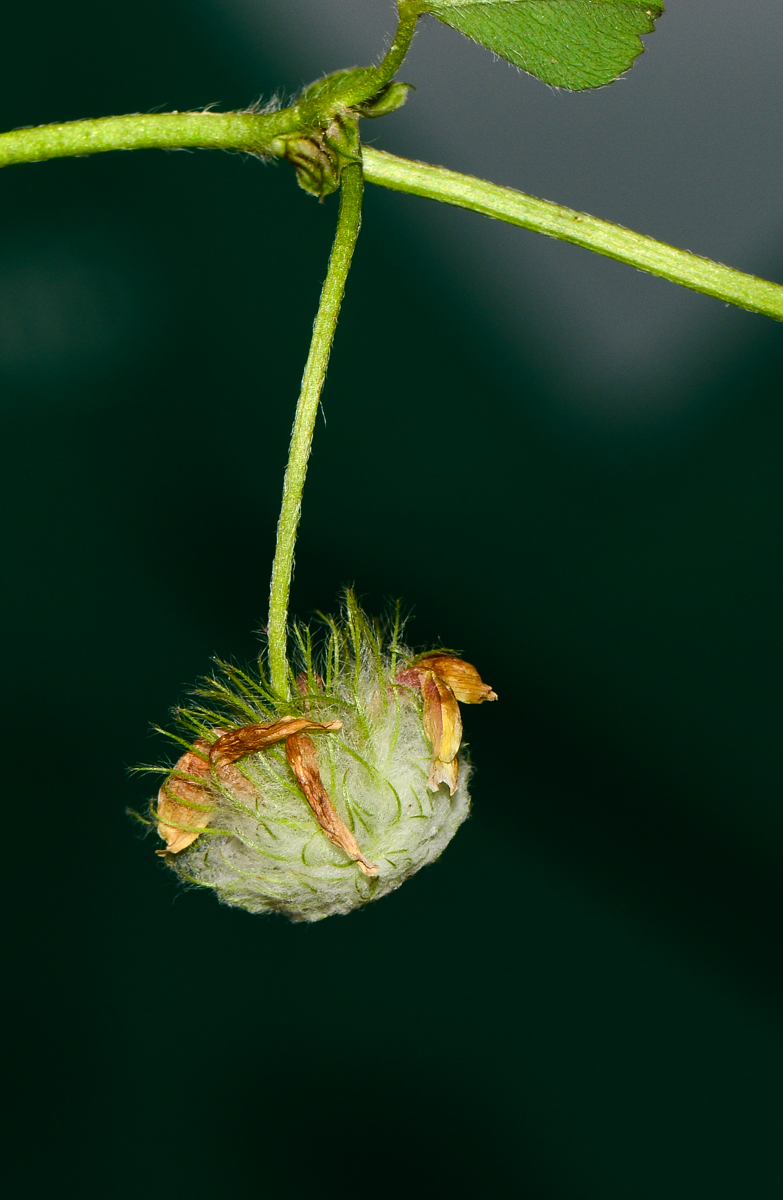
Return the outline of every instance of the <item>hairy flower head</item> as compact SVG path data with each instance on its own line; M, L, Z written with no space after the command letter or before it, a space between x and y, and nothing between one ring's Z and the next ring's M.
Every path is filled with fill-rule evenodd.
M313 920L348 911L391 891L440 854L469 812L469 765L461 748L462 728L457 698L473 703L496 698L469 663L439 651L415 659L398 641L397 632L370 623L349 592L341 621L327 620L328 635L319 661L314 654L309 629L296 630L302 670L292 680L292 700L282 703L272 696L263 677L256 679L228 664L197 691L198 703L179 712L180 723L194 736L160 789L155 817L166 848L158 852L183 880L215 890L222 901L254 912L279 911L296 920Z

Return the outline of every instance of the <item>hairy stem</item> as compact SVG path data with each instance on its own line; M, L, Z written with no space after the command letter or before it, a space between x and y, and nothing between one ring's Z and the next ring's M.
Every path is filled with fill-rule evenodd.
M408 160L365 147L363 151L365 177L368 182L461 207L562 240L568 241L684 286L758 313L783 321L783 286L755 277L608 222L511 189L442 168Z
M315 97L272 113L234 112L224 113L202 112L135 114L24 128L0 134L0 167L55 158L84 156L114 150L163 149L223 149L271 156L280 153L280 139L290 134L306 133L327 123L337 109L359 104L370 98L392 78L405 57L415 30L417 16L407 14L403 4L395 37L386 55L377 66L351 72Z
M746 309L783 321L783 286L744 273L594 217L456 172L409 160L364 147L365 178L372 183L462 207L575 244ZM129 115L30 128L0 134L0 166L114 150L202 148L241 151L258 154L275 154L280 137L301 129L301 116L295 107L268 114L236 113L178 113ZM407 26L401 46L413 31Z
M399 17L398 26L392 44L377 69L384 83L390 80L402 64L410 46L415 30L419 14L413 10L415 6L404 1L398 7Z
M149 114L135 114L26 128L0 134L0 166L64 157L83 156L111 150L164 149L193 149L198 148L243 151L258 154L273 154L271 147L275 139L298 128L291 108L267 114L198 112Z
M349 72L342 78L335 78L330 87L311 99L303 99L292 108L303 128L314 127L324 123L324 118L329 116L329 108L335 109L340 106L349 108L362 103L378 93L393 77L401 65L407 53L414 35L419 14L411 11L411 4L404 0L399 6L398 26L392 44L378 65Z
M268 627L269 665L272 690L282 699L289 696L287 652L288 608L296 538L300 518L302 497L314 427L347 277L360 227L363 190L363 177L361 164L349 164L343 168L339 217L326 278L322 290L295 416L285 477L271 582Z
M0 167L63 157L83 156L110 150L163 149L223 149L273 156L280 153L280 139L290 134L306 133L329 124L334 112L366 102L391 80L405 58L415 31L418 14L412 11L411 0L402 0L399 6L399 22L392 44L378 66L348 72L319 91L317 95L272 113L236 112L223 113L203 112L136 114L24 128L0 134Z

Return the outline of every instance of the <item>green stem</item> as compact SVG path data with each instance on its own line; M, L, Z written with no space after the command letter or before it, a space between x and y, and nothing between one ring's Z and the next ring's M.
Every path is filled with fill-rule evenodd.
M375 184L459 206L575 244L746 309L783 321L783 286L744 273L594 217L466 175L399 157L364 147L365 179ZM277 139L300 128L295 108L271 114L233 113L178 113L129 115L30 128L0 134L0 166L70 156L82 156L110 150L208 148L274 155Z
M363 153L365 177L368 182L461 207L562 240L576 244L689 288L778 320L783 320L783 286L752 276L605 221L514 190L442 168L416 162L365 147Z
M273 154L272 144L277 138L298 128L291 108L270 114L197 112L129 115L26 128L0 134L0 166L64 157L89 155L105 151L147 149L193 149L198 148L243 151L258 154Z
M387 53L376 69L381 86L392 79L407 55L415 30L419 14L413 10L413 5L403 0L398 9L399 16L398 25L393 41Z
M20 129L0 134L0 167L55 158L82 156L113 150L166 149L221 149L273 156L280 153L280 139L290 134L309 131L327 123L336 109L361 103L377 93L393 76L404 59L415 31L417 15L407 15L403 4L396 34L389 50L378 66L352 72L316 97L273 113L201 112L126 115Z
M394 75L404 59L415 31L417 15L409 13L409 5L403 0L396 34L388 52L377 66L349 72L345 79L338 79L316 96L274 113L231 112L227 113L197 112L128 115L24 128L0 134L0 167L55 158L81 156L112 150L163 149L223 149L273 156L282 153L280 139L290 134L307 133L328 123L334 112L363 102L375 95Z
M363 190L363 177L361 164L350 164L343 167L339 217L326 278L322 290L293 426L284 484L271 582L268 627L269 664L271 688L282 700L289 696L287 652L288 608L296 538L300 517L303 491L315 423L346 281L360 227Z
M352 71L343 79L337 79L326 91L320 92L317 97L298 103L294 109L303 128L315 127L324 123L324 118L330 116L329 109L335 110L339 107L349 108L362 103L378 93L393 77L405 59L415 31L419 13L412 11L412 0L402 0L398 10L399 20L393 41L386 54L377 66Z

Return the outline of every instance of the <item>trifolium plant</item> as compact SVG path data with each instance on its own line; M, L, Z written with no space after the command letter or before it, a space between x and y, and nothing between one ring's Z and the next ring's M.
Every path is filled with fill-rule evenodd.
M445 23L553 87L579 90L606 86L630 68L664 8L655 0L397 0L397 30L385 54L372 66L342 70L316 81L285 107L276 101L237 112L204 111L137 114L22 129L0 135L0 166L109 151L140 149L218 149L291 162L300 186L319 199L340 192L336 231L295 414L272 568L266 639L256 667L247 673L227 663L195 689L190 705L177 711L179 756L165 776L148 819L162 841L157 853L185 882L212 889L222 901L256 912L276 911L306 922L345 912L385 895L439 856L469 812L470 765L463 750L461 705L494 701L498 697L469 660L440 647L416 654L403 643L399 614L383 622L367 616L349 590L336 617L323 619L319 632L290 620L288 608L294 552L314 425L350 264L360 228L365 182L451 204L576 244L746 309L783 320L783 288L585 214L442 168L401 158L362 144L361 123L393 112L409 100L409 87L397 78L420 20L433 18Z

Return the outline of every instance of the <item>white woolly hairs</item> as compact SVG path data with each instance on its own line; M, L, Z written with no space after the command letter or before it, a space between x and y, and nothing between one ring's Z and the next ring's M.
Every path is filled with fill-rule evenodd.
M423 728L420 697L409 688L392 685L394 667L389 654L363 638L357 661L341 637L341 653L333 659L333 671L323 693L308 701L308 714L315 721L342 720L340 731L313 734L321 777L339 816L353 833L365 858L378 867L377 877L369 878L345 852L328 840L296 783L282 743L243 757L234 766L240 774L221 782L214 771L206 787L213 810L206 831L184 852L167 860L184 880L214 889L224 902L254 912L278 911L297 921L316 921L333 914L344 914L397 888L416 871L437 859L469 812L469 764L461 757L458 786L453 797L443 784L434 793L426 787L432 750Z

